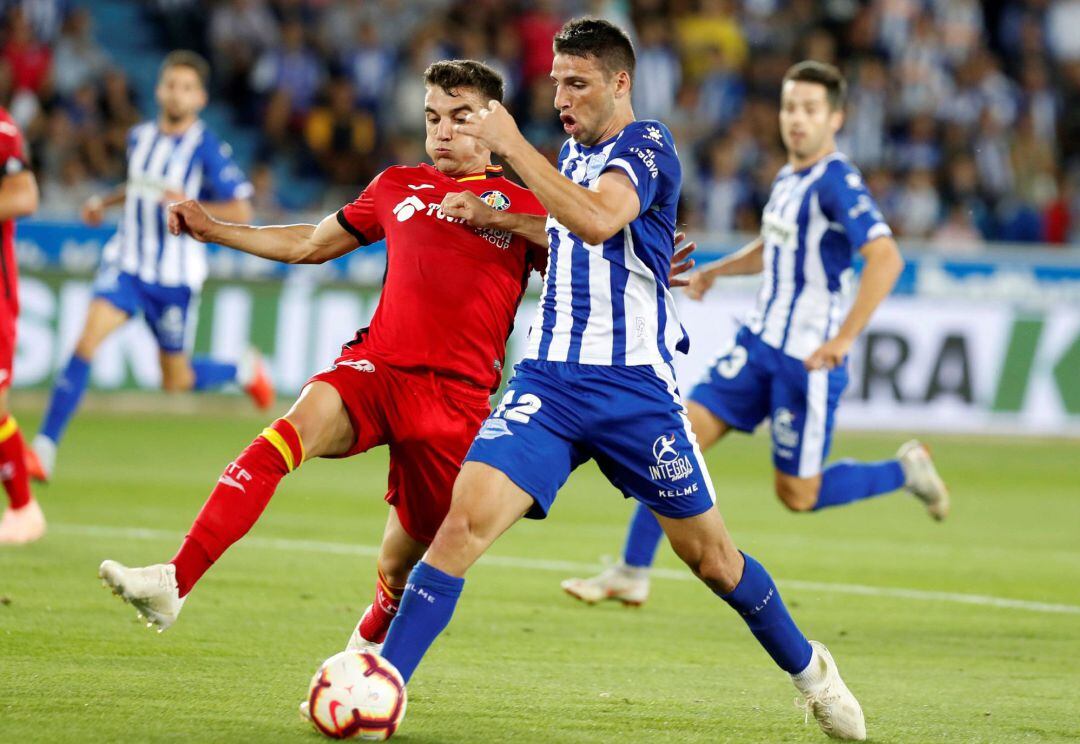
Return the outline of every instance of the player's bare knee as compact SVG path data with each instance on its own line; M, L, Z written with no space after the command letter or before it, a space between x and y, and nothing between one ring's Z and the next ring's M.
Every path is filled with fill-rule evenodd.
M711 589L715 592L726 594L734 590L741 577L741 568L732 557L718 547L703 551L695 565L689 565L695 574Z
M91 361L95 355L98 347L103 339L83 335L76 343L74 350L74 354L84 361Z
M791 512L807 512L813 510L817 502L820 479L816 478L799 478L780 473L777 473L775 484L776 495L779 499Z
M432 545L452 550L465 550L477 537L476 523L464 510L452 508L443 522Z
M478 535L475 523L466 513L452 509L441 525L424 557L425 562L452 575L463 576L467 569L483 551L486 544Z
M162 379L162 383L161 387L164 392L172 394L183 392L191 388L185 383L186 381L181 377L173 375L165 375Z

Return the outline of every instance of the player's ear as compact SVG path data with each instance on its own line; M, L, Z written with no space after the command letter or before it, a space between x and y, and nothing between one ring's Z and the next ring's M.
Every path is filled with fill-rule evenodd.
M838 132L843 126L845 118L843 109L838 109L831 112L830 117L830 125L834 134Z

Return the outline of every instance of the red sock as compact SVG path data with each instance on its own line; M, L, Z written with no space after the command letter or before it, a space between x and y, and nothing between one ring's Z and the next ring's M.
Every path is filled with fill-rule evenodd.
M0 479L7 494L10 507L16 510L27 505L31 499L31 495L25 460L25 443L14 416L6 415L0 421Z
M375 643L382 643L385 639L389 627L399 607L404 587L392 587L379 567L375 598L370 610L361 619L358 627L361 635L364 639Z
M182 598L229 546L243 537L255 523L268 503L281 479L304 461L304 451L299 436L291 423L285 419L279 419L261 433L225 470L196 519L179 551L171 561L175 567L179 593Z

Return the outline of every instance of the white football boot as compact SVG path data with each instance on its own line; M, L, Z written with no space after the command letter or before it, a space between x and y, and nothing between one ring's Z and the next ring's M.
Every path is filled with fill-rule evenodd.
M38 540L46 533L46 523L43 513L37 501L32 498L29 502L19 509L6 508L0 521L0 544L24 544Z
M360 631L360 625L363 619L368 613L372 611L373 606L369 605L362 614L361 620L357 624L350 636L345 649L371 653L377 655L381 654L383 643L377 643L369 640L363 637Z
M588 578L571 578L561 582L562 589L568 594L590 605L605 600L616 600L628 606L641 606L649 597L649 583L648 568L630 567L621 562L606 569L596 576Z
M111 588L112 592L136 608L140 620L145 620L149 629L156 625L159 633L169 628L176 620L186 598L179 597L174 564L157 564L145 567L129 568L111 560L105 560L98 570L104 586Z
M936 521L943 521L950 511L950 501L948 489L937 471L928 448L917 440L911 440L900 447L897 454L906 479L905 488L922 501L926 506L928 512Z
M825 734L834 739L861 741L866 740L866 726L861 706L840 677L837 666L827 648L818 641L809 641L814 650L809 669L797 675L791 675L793 682L803 695L795 701L796 706L805 711L804 722L812 714Z

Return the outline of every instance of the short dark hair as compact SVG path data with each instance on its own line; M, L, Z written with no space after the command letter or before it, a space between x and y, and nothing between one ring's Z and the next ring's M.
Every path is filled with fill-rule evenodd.
M195 71L204 89L208 89L210 77L210 66L206 59L194 51L186 50L177 50L169 53L164 59L159 70L159 78L167 70L174 67L186 67Z
M429 86L438 86L448 93L459 88L472 88L478 92L486 104L489 99L502 102L504 93L504 82L502 77L497 71L485 64L474 60L446 60L432 63L424 73L425 84Z
M596 57L609 76L625 70L632 80L635 72L636 58L631 41L625 32L617 26L605 20L593 18L579 18L567 22L554 37L553 47L555 54L565 54L580 57Z
M789 81L799 81L819 84L825 87L829 104L832 110L841 110L845 107L847 92L847 83L841 72L834 65L811 60L807 60L798 63L789 68L785 74L783 80L784 85Z

